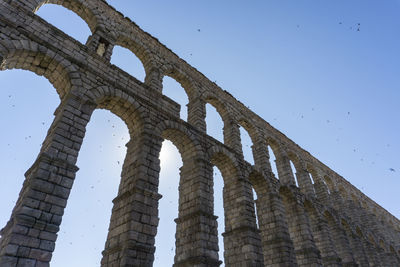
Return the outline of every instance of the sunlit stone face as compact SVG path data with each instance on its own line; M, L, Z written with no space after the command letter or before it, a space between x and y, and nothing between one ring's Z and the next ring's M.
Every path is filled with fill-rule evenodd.
M106 49L105 50L105 45L104 43L100 43L96 52L99 56L103 57L105 53Z

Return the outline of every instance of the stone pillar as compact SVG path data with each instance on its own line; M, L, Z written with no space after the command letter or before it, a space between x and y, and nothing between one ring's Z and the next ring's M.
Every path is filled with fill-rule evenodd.
M161 93L162 92L163 84L162 85L163 79L163 75L161 69L158 67L148 67L150 68L145 68L146 70L146 74L145 81L144 83L152 89L153 89Z
M333 206L336 210L340 210L344 205L344 201L339 191L334 191L332 192L331 193L330 198Z
M380 248L377 248L380 260L380 262L381 266L394 266L391 264L391 260L388 254L383 248L379 247Z
M158 202L161 197L158 193L158 182L160 167L160 162L158 157L162 142L162 138L151 134L142 130L135 132L127 146L127 153L121 175L121 181L117 197L113 201L114 205L112 211L108 235L101 263L101 266L139 266L143 267L148 266L152 266L154 258L155 245L155 237L159 220L158 215Z
M346 232L349 242L349 243L354 255L354 258L358 266L369 266L369 263L367 255L362 244L362 241L360 237L350 229L349 225L346 222L342 221L342 224Z
M282 200L279 194L273 191L267 181L264 177L260 177L252 182L254 188L257 193L256 208L258 221L262 244L265 266L297 266L296 258L292 241L290 238L289 231L286 219L285 210ZM267 144L265 140L259 140L252 147L254 158L255 166L261 169L267 179L272 181L273 174L270 163Z
M25 174L26 178L10 220L2 231L2 236L0 240L0 266L49 266L62 218L78 167L75 165L85 132L86 126L94 109L95 105L70 94L64 97L60 105L55 112L55 118L42 145L41 151L33 165Z
M331 235L329 231L329 227L327 222L324 218L317 214L316 210L312 207L308 207L307 212L309 216L314 239L319 250L320 250L322 259L323 266L342 266L341 261L336 252L335 247Z
M387 266L399 266L400 261L399 263L398 259L395 254L388 252L386 252L385 255L387 259L389 265Z
M321 177L317 177L315 180L314 188L315 188L317 198L324 204L330 206L331 206L330 194L328 193L328 189L327 185L323 182Z
M287 217L291 239L293 240L298 266L322 266L320 252L316 246L313 238L308 216L304 208L304 201L303 197L300 193L296 192L292 192L286 188L282 188L282 193L286 210Z
M350 245L354 253L354 257L356 262L358 265L359 266L369 266L370 264L368 260L367 252L364 249L361 238L354 234L353 234L349 237Z
M259 227L261 234L262 244L264 259L264 266L276 266L289 267L297 266L296 257L292 240L290 238L288 226L285 216L285 209L281 198L278 193L268 192L268 189L261 184L255 188L257 188L257 196L258 198L256 202Z
M264 266L263 260L261 240L257 227L254 208L254 203L251 185L243 179L235 177L228 178L224 176L225 184L223 191L225 220L224 246L225 250L225 266Z
M256 167L261 170L270 177L270 175L272 171L269 154L268 153L268 146L265 140L257 140L255 144L252 145L252 153L254 158L254 162Z
M240 131L238 123L237 123L233 121L226 121L228 122L224 122L224 127L223 131L224 137L224 143L229 147L235 150L239 155L243 155L241 140L240 135Z
M379 264L381 264L380 261L379 256L376 249L374 245L366 240L367 239L362 238L362 244L365 250L368 257L369 266L372 267L382 266Z
M218 259L218 234L216 216L214 216L213 193L213 167L208 161L194 157L189 159L183 158L183 166L181 169L181 176L179 190L179 216L176 220L177 225L176 232L176 251L174 267L197 266L218 266L222 263Z
M204 100L199 97L195 99L191 99L187 105L188 111L188 115L187 122L194 126L200 131L204 133L206 133L206 120L205 122L206 116L206 104Z
M285 155L276 155L276 164L280 182L284 185L296 185L295 180L290 164L290 159Z
M333 238L337 252L342 261L344 267L345 266L357 266L357 265L353 257L353 252L350 246L349 241L345 232L343 228L336 222L335 222L333 218L329 216L327 219L329 224L329 228L331 235Z
M316 197L314 186L312 183L307 170L303 169L304 170L295 170L297 171L296 176L298 180L299 187L301 192L308 196L312 197Z

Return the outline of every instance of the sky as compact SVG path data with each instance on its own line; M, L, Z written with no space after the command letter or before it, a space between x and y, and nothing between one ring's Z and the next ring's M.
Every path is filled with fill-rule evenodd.
M245 1L233 0L209 1L161 1L109 0L108 2L221 87L229 92L253 111L313 155L345 178L388 211L399 218L400 161L396 152L400 150L399 134L400 130L400 33L400 0L350 0L320 1L307 0ZM96 110L89 123L77 164L79 168L63 219L51 266L98 266L104 246L112 205L111 201L116 195L129 135L123 120L105 110ZM47 80L27 71L8 70L0 72L0 116L3 127L0 133L0 166L2 173L0 192L0 227L4 226L8 220L24 179L24 173L35 160L59 102L56 91ZM160 224L156 241L155 266L169 266L173 264L175 219L177 215L179 168L182 164L179 153L172 143L164 141L161 154L160 193L164 196L160 201ZM91 32L84 21L63 7L48 4L41 7L37 14L84 44ZM111 62L143 81L144 71L139 60L128 50L116 47ZM164 78L163 93L182 105L181 118L186 119L187 98L183 89L172 78ZM215 167L215 213L218 217L219 235L223 232L222 176ZM214 109L207 104L207 132L222 142L222 122ZM246 132L241 130L245 159L252 163L251 142ZM222 239L219 238L221 260L223 251Z

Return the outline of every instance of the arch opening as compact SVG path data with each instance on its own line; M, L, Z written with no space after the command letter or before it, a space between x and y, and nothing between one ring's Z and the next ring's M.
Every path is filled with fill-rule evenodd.
M206 130L207 134L211 136L222 143L224 143L224 138L223 134L224 124L223 120L220 114L217 110L215 106L207 102L206 107L206 126L207 124Z
M189 102L189 99L183 86L177 81L175 79L168 76L164 76L163 81L163 94L168 97L170 98L180 105L180 118L185 121L187 121L188 115L188 111L187 106Z
M224 242L222 234L225 232L225 220L224 207L223 194L224 182L223 177L218 167L214 165L213 169L214 193L214 215L218 217L217 220L218 228L217 226L218 238L218 244L219 250L218 252L219 258L222 262L221 266L225 266L224 257Z
M332 180L329 176L325 175L323 180L326 185L328 189L329 194L333 193L335 190L334 184Z
M40 151L41 145L54 118L53 114L60 102L58 95L49 81L44 77L39 76L31 71L16 69L10 70L0 71L0 79L2 83L0 90L0 111L2 124L6 126L2 128L2 137L0 141L1 152L0 157L2 163L2 185L0 188L0 230L5 226L9 219L13 208L17 200L25 178L24 174L31 166ZM41 106L36 103L46 103Z
M254 160L252 148L253 144L252 140L247 130L242 126L240 126L240 138L242 147L243 155L245 160L252 165L254 165Z
M260 225L264 223L264 228L267 223L263 218L263 214L266 212L265 208L267 207L267 203L261 199L259 201L259 196L267 196L270 191L267 181L261 174L256 171L253 171L249 176L249 180L251 184L252 193L254 205L255 216L257 229L261 231Z
M44 76L54 87L61 98L70 91L73 86L71 81L74 79L78 80L81 78L71 77L70 75L77 70L72 66L66 66L64 61L60 62L49 56L47 51L42 53L34 51L20 49L14 48L16 49L9 54L5 54L0 66L0 70L9 70L14 69L27 70L33 72L39 76ZM30 45L34 46L38 44L30 42ZM53 71L57 69L59 71Z
M276 179L279 179L279 177L276 162L276 155L274 149L269 145L267 146L268 150L269 158L272 171Z
M235 208L232 197L229 193L230 188L227 187L234 185L235 181L238 177L238 172L236 167L233 161L230 156L222 151L219 151L211 155L211 162L214 166L214 212L219 218L217 219L218 225L218 233L219 255L220 260L223 261L221 266L225 266L224 263L226 255L225 248L225 237L222 236L223 233L231 231L233 226L233 221L232 214L231 210Z
M170 140L164 140L159 156L160 162L159 189L159 193L163 196L159 201L159 223L155 240L156 250L154 254L153 266L172 266L174 263L174 258L176 249L175 242L176 224L174 220L178 218L179 196L180 169L183 164L181 155L176 146Z
M145 75L145 70L142 62L132 51L125 47L116 45L117 46L114 46L112 55L111 59L111 63L123 70L134 77L138 80L143 83L145 79L146 73Z
M54 26L70 36L84 45L91 34L95 27L97 23L95 18L89 13L87 13L87 9L82 7L78 7L70 6L67 7L49 2L37 9L36 14ZM92 26L92 30L88 27Z
M64 215L51 264L55 266L91 266L100 265L105 242L107 238L109 223L113 205L112 201L117 195L123 163L127 151L125 144L131 140L127 125L122 119L108 110L98 109L93 114L88 124L86 134L79 155L77 164L80 168L75 179Z
M252 192L254 204L255 215L256 221L257 229L260 229L259 222L259 207L257 207L257 203L258 197L257 193L254 188L253 186L252 188Z
M296 168L292 160L288 161L290 162L290 165L292 172L295 182L296 186L299 187L299 185L298 181Z
M314 195L316 195L315 183L312 173L309 173L311 172L307 170L307 174L311 182L311 185Z

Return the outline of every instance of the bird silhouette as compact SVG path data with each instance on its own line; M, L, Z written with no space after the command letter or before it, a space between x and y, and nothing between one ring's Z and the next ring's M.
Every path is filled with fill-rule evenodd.
M392 168L390 168L388 169L392 172L395 172L396 170Z

